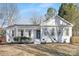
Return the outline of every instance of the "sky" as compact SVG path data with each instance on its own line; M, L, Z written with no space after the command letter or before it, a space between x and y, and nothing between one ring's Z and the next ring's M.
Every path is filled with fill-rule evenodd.
M33 15L35 13L40 16L45 15L47 11L48 8L51 7L55 9L57 11L58 11L61 4L59 3L18 3L19 14L20 20L19 18L19 23L24 23L26 20L27 24L30 20L30 19Z

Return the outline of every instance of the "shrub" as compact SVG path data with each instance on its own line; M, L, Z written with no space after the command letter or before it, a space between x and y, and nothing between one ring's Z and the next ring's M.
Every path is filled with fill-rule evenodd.
M71 39L71 43L73 44L74 43L78 43L79 45L79 37L77 36L73 36Z
M14 37L14 41L18 41L27 40L31 40L31 38L29 37Z
M14 41L18 41L20 38L21 37L14 37Z
M4 36L6 32L7 31L1 31L0 34L2 36Z

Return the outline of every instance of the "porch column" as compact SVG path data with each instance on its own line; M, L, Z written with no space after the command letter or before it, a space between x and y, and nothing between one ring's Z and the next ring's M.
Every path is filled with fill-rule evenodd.
M16 36L15 34L16 38L18 35L18 30L19 29L15 28L15 32Z
M40 33L41 31L40 36L41 36L40 40L42 40L43 33L42 32L42 28L40 28Z
M31 33L32 42L34 42L34 30L32 28Z
M55 27L55 37L57 42L58 42L58 38L57 27Z
M26 36L26 29L24 29L23 34L23 36Z

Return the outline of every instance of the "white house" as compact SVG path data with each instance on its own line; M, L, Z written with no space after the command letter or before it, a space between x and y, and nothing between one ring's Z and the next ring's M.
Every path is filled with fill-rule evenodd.
M64 43L70 43L70 39L72 36L72 29L73 25L64 19L57 15L55 17L51 17L50 19L40 22L42 23L38 25L28 24L30 25L25 24L27 25L23 24L16 24L6 27L6 41L9 42L15 42L14 39L14 37L23 36L27 37L31 37L31 42L34 42L35 44L46 43L58 42L62 43L66 42Z

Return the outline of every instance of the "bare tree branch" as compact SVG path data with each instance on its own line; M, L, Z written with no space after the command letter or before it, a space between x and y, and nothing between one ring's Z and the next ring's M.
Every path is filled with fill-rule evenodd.
M3 3L1 4L0 5L0 16L1 14L0 19L3 20L4 20L1 26L2 27L8 22L7 26L8 25L9 26L13 24L15 19L18 15L18 11L17 4L7 3Z

